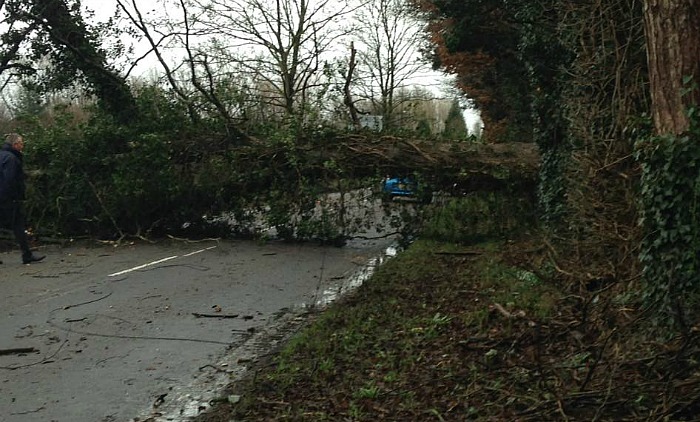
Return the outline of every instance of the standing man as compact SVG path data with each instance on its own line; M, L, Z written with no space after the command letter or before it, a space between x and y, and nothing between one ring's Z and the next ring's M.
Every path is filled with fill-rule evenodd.
M21 201L25 199L25 175L23 169L23 157L22 153L24 146L23 137L15 132L6 136L5 143L0 150L0 227L12 229L22 252L22 263L27 264L40 261L46 256L33 253L30 249L25 228L25 223L21 207Z

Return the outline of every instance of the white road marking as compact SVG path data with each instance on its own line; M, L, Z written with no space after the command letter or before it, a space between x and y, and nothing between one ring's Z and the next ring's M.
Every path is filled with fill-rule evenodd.
M195 255L212 249L217 248L217 246L214 246L210 247L193 252L189 253L190 254L183 255L183 257L187 257Z
M108 277L112 277L128 273L142 269L146 267L154 265L174 259L180 257L178 256L171 256L173 257L169 257L149 263L145 264L115 273L108 275Z
M214 246L192 252L181 256L177 255L165 258L145 264L125 270L115 273L108 275L108 277L113 277L121 275L142 269L150 266L155 265L171 260L182 257L189 257L215 248L218 246Z

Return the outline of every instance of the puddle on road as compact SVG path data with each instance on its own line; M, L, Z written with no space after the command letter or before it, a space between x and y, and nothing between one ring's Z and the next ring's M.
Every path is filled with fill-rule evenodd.
M351 292L359 287L371 277L377 268L383 264L387 260L395 256L399 252L395 246L390 246L379 256L371 259L357 272L348 278L344 279L339 282L327 287L319 294L314 295L314 303L305 303L300 306L303 309L317 309L322 308L332 303L346 294Z
M278 321L270 327L265 327L242 344L234 346L215 366L207 365L214 369L211 373L199 375L191 385L172 388L166 398L167 406L162 406L158 412L153 412L144 419L138 418L132 419L132 422L145 420L156 422L186 422L210 409L212 401L220 399L220 394L232 381L242 378L248 369L246 364L257 359L259 355L265 353L288 338L288 334L304 321L298 312L290 311L279 316ZM372 276L377 268L388 260L397 255L398 251L397 246L390 246L377 256L371 259L352 275L329 286L315 296L315 302L302 304L296 310L321 309L358 288Z

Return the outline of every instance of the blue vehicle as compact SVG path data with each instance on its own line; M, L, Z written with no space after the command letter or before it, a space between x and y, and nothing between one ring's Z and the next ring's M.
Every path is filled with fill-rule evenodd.
M387 177L383 180L382 187L382 194L385 199L392 200L403 200L413 202L418 202L428 204L432 203L433 197L433 192L424 185L420 185L415 179L410 176L406 177Z
M409 178L388 178L388 177L384 179L383 186L383 193L391 197L397 196L400 197L408 197L415 196L417 187L415 181Z

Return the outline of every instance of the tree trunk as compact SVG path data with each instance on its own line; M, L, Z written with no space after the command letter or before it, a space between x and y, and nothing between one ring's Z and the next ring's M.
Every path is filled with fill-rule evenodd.
M646 0L644 6L645 27L652 106L652 116L657 134L680 134L687 131L690 123L687 113L688 107L700 104L700 91L697 87L700 82L700 3L696 0ZM692 83L696 88L688 93ZM692 78L688 84L688 78Z
M354 73L356 66L356 50L353 42L351 42L350 49L351 51L347 74L345 75L344 94L344 103L348 108L351 117L352 123L354 129L360 129L360 124L358 111L352 98L351 85L353 81Z

